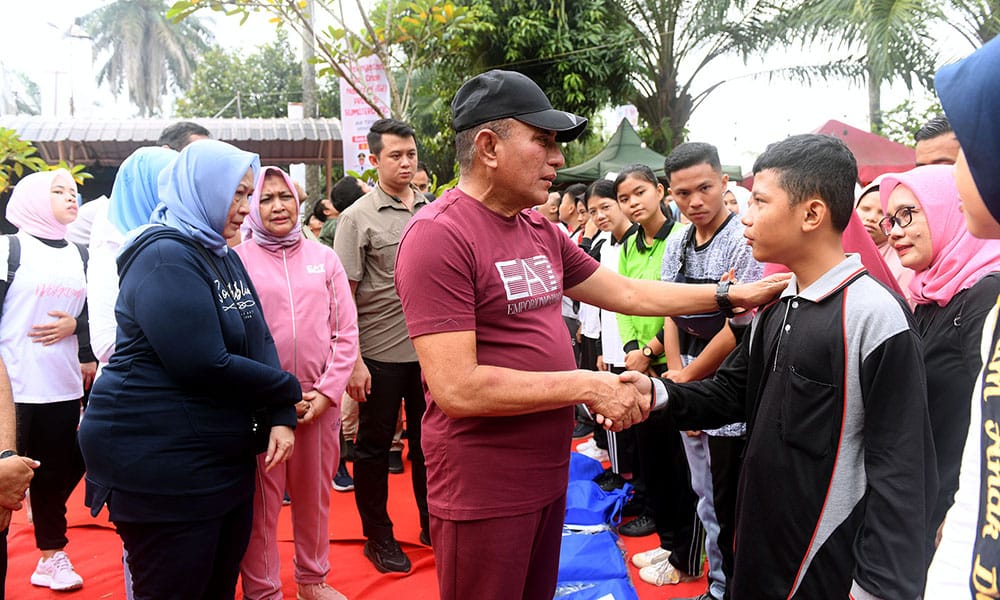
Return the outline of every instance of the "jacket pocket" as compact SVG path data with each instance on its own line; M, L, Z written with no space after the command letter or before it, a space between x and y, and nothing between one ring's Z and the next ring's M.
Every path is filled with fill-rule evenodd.
M792 366L790 370L786 392L781 401L781 437L785 444L802 451L811 457L819 459L828 456L834 448L840 425L837 386L817 381L801 374Z

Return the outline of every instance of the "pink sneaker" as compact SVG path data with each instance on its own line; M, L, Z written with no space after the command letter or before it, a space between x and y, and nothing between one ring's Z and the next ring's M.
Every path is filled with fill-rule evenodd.
M297 584L297 600L347 600L347 597L324 582L311 584Z

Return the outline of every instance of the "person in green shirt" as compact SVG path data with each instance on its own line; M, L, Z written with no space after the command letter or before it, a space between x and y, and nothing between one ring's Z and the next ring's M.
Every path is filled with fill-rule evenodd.
M644 505L643 512L635 519L621 526L618 533L628 536L643 536L656 532L664 552L655 556L644 555L654 561L661 560L672 553L675 568L666 584L674 584L693 580L700 576L703 568L702 553L704 536L695 512L697 499L691 487L689 470L681 441L671 420L656 415L634 427L639 469L635 484ZM619 273L629 278L659 280L667 238L681 231L684 227L675 221L665 201L665 189L648 166L635 164L622 169L615 182L615 194L623 210L640 227L624 240L619 259ZM618 321L627 369L654 375L664 372L666 368L662 340L664 317L641 317L619 314ZM650 566L636 563L636 567Z

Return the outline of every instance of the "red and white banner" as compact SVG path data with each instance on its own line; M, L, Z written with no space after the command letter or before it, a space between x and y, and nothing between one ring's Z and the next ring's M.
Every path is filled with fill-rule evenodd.
M361 174L365 169L372 168L368 158L369 150L366 137L371 125L380 118L378 114L345 79L341 77L340 84L342 140L345 173L351 171ZM382 110L384 115L389 115L390 94L385 69L378 57L373 55L359 60L351 70L354 80L369 98L373 98Z

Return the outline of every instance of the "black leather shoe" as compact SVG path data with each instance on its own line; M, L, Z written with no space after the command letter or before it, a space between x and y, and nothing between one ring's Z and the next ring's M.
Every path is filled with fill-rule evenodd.
M394 474L400 474L404 472L402 456L402 451L390 451L389 456L389 461L388 472Z
M426 530L422 529L419 535L419 542L426 546L432 546L431 540L429 534Z
M408 573L411 569L411 563L394 538L389 538L385 540L368 540L364 546L364 554L373 564L377 570L383 573Z
M630 537L641 537L649 535L655 532L656 525L652 516L647 513L643 513L636 518L620 526L618 530L619 534Z

